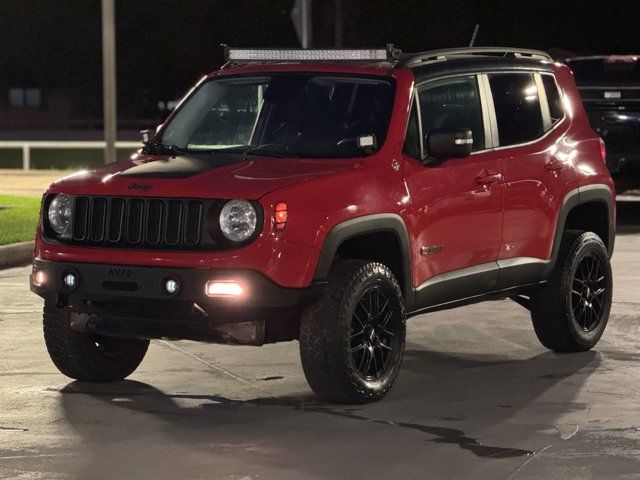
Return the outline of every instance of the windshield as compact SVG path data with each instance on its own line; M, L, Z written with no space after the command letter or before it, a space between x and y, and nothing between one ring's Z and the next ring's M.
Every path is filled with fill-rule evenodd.
M623 56L619 57L609 57L594 59L582 59L568 60L568 64L574 73L576 82L578 86L594 86L623 85L630 84L637 85L640 81L640 72L639 63L637 57L631 56Z
M357 146L357 137L365 135L375 135L378 146L382 145L387 131L393 100L393 89L390 80L329 75L274 74L270 76L212 79L203 84L181 107L161 134L160 143L192 152L203 151L217 152L232 151L300 157L342 157L359 156L365 153Z

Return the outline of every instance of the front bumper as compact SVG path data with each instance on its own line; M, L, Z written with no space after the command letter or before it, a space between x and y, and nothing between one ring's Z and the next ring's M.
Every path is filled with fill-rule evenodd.
M229 343L255 344L296 338L298 313L305 307L316 301L321 295L324 285L317 283L307 288L283 288L261 273L252 270L196 269L149 267L101 264L57 262L35 259L30 280L31 291L69 311L73 328L98 333L131 337L187 339ZM236 298L208 297L204 286L210 281L233 281L242 285L243 294ZM163 288L167 279L174 279L179 285L178 291L172 295ZM66 286L63 279L70 272L77 277L77 284L72 288ZM38 271L41 284L37 286L34 281Z

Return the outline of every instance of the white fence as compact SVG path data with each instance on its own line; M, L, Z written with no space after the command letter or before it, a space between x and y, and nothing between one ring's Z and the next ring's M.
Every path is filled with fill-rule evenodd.
M0 149L22 149L22 162L24 171L31 169L31 149L100 149L104 150L106 147L106 141L0 141ZM141 142L125 141L120 141L116 143L116 148L129 148L136 149L142 147Z

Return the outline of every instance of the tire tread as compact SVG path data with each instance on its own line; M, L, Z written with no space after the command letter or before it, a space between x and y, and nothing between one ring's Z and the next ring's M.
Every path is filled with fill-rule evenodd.
M106 359L91 353L87 346L90 342L90 334L74 331L70 326L68 314L47 300L44 305L43 316L43 329L46 346L51 359L60 372L73 379L90 382L109 382L121 380L133 373L142 361L149 346L149 340L127 339L118 339L127 345L127 352L115 358Z
M402 358L380 388L369 388L363 383L356 370L344 367L350 363L349 343L335 332L349 331L351 319L348 310L348 299L355 297L358 286L368 278L379 275L391 282L398 298L402 299L401 289L389 268L380 263L356 260L342 260L336 262L329 275L328 285L321 300L302 313L299 341L303 369L308 382L315 393L324 400L340 403L366 403L380 399L389 391L398 375ZM404 308L401 300L402 312L402 336L400 348L404 348Z
M571 287L571 269L585 247L592 244L608 259L607 250L601 239L594 232L575 230L567 230L563 236L556 265L548 281L532 299L531 317L536 335L544 346L556 352L576 352L588 350L596 344L600 337L604 328L592 342L585 342L578 338L571 328L570 323L570 305L567 305L566 295L567 289ZM605 326L608 318L608 310L603 322Z

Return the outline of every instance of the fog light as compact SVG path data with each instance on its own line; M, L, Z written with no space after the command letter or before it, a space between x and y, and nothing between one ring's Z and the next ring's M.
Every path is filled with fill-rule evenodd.
M242 295L244 291L243 287L239 284L235 282L227 281L223 282L211 281L206 284L205 292L208 296L213 297L237 297Z
M77 276L73 273L68 273L64 276L63 280L65 285L69 288L74 288L77 284Z
M45 272L40 270L39 270L34 273L33 278L33 282L34 286L39 287L43 286L45 282Z
M173 295L173 294L177 293L179 289L179 285L177 281L173 279L169 279L165 281L165 283L164 287L166 292Z

